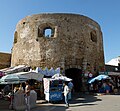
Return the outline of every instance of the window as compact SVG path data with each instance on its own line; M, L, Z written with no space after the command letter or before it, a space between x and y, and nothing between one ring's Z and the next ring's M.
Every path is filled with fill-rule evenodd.
M38 29L38 36L36 40L39 41L39 38L42 37L49 38L54 37L55 33L55 27L53 25L49 24L43 24L39 26Z
M54 36L54 30L50 27L46 27L43 32L44 32L43 36L44 34L44 37L49 38Z
M97 42L97 38L96 31L92 31L91 30L90 35L92 42Z

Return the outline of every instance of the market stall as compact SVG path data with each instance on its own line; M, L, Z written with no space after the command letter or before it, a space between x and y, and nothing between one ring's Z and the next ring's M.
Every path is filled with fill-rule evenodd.
M61 74L57 74L55 75L51 78L45 78L43 79L44 83L44 87L45 101L46 99L49 103L49 101L54 102L52 101L56 102L54 101L59 101L63 100L63 83L66 81L70 81L73 79L68 78L65 76L59 75Z
M63 93L62 95L63 89L63 81L61 80L56 80L48 78L44 78L44 88L45 100L49 101L47 102L52 101L59 101L63 99Z

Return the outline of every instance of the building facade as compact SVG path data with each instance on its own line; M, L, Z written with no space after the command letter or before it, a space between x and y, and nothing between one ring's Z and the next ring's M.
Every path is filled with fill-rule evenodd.
M103 39L101 29L98 23L91 19L85 16L76 14L55 13L53 14L47 13L49 14L39 14L28 16L19 21L16 27L16 30L14 36L14 42L12 50L12 55L11 66L15 66L21 64L30 65L28 66L35 67L46 67L51 68L51 67L55 68L60 67L64 74L65 73L68 77L72 77L75 81L77 81L76 76L80 80L82 80L82 73L89 72L93 73L94 74L98 71L100 71L104 69L104 56L103 43ZM73 74L77 74L75 75L73 77Z
M0 69L6 68L10 67L11 63L11 54L7 53L0 52Z

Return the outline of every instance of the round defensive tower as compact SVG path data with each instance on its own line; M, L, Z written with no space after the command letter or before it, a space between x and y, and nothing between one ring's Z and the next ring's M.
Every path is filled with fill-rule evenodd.
M74 78L74 76L78 76L80 75L81 76L76 79L73 80L77 82L77 79L82 80L82 73L90 72L94 74L99 71L103 70L104 66L104 56L103 43L103 39L101 29L98 23L91 19L85 16L76 14L71 14L57 13L53 14L47 13L49 14L39 14L28 16L19 21L16 27L16 30L14 36L14 42L12 50L12 55L11 66L15 66L21 64L30 65L28 66L35 67L46 67L51 68L51 67L55 68L60 67L68 77Z

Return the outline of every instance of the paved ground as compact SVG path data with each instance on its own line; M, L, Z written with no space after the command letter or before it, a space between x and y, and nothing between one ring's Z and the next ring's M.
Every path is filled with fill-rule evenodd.
M73 100L70 101L70 107L68 108L66 108L64 102L54 103L48 103L44 101L37 101L37 107L31 110L32 111L120 111L120 95L96 95L98 96L92 95L78 94L73 97ZM2 109L1 104L1 100L0 103L0 111L13 111L11 110L7 110L8 106L6 106L6 109ZM6 105L2 103L3 107L4 106Z
M71 102L70 100L70 107L68 108L66 108L64 103L63 102L61 103L52 104L50 103L38 104L39 107L36 108L31 111L120 111L120 95L101 95L97 96L91 95L78 95L76 98L75 96Z

